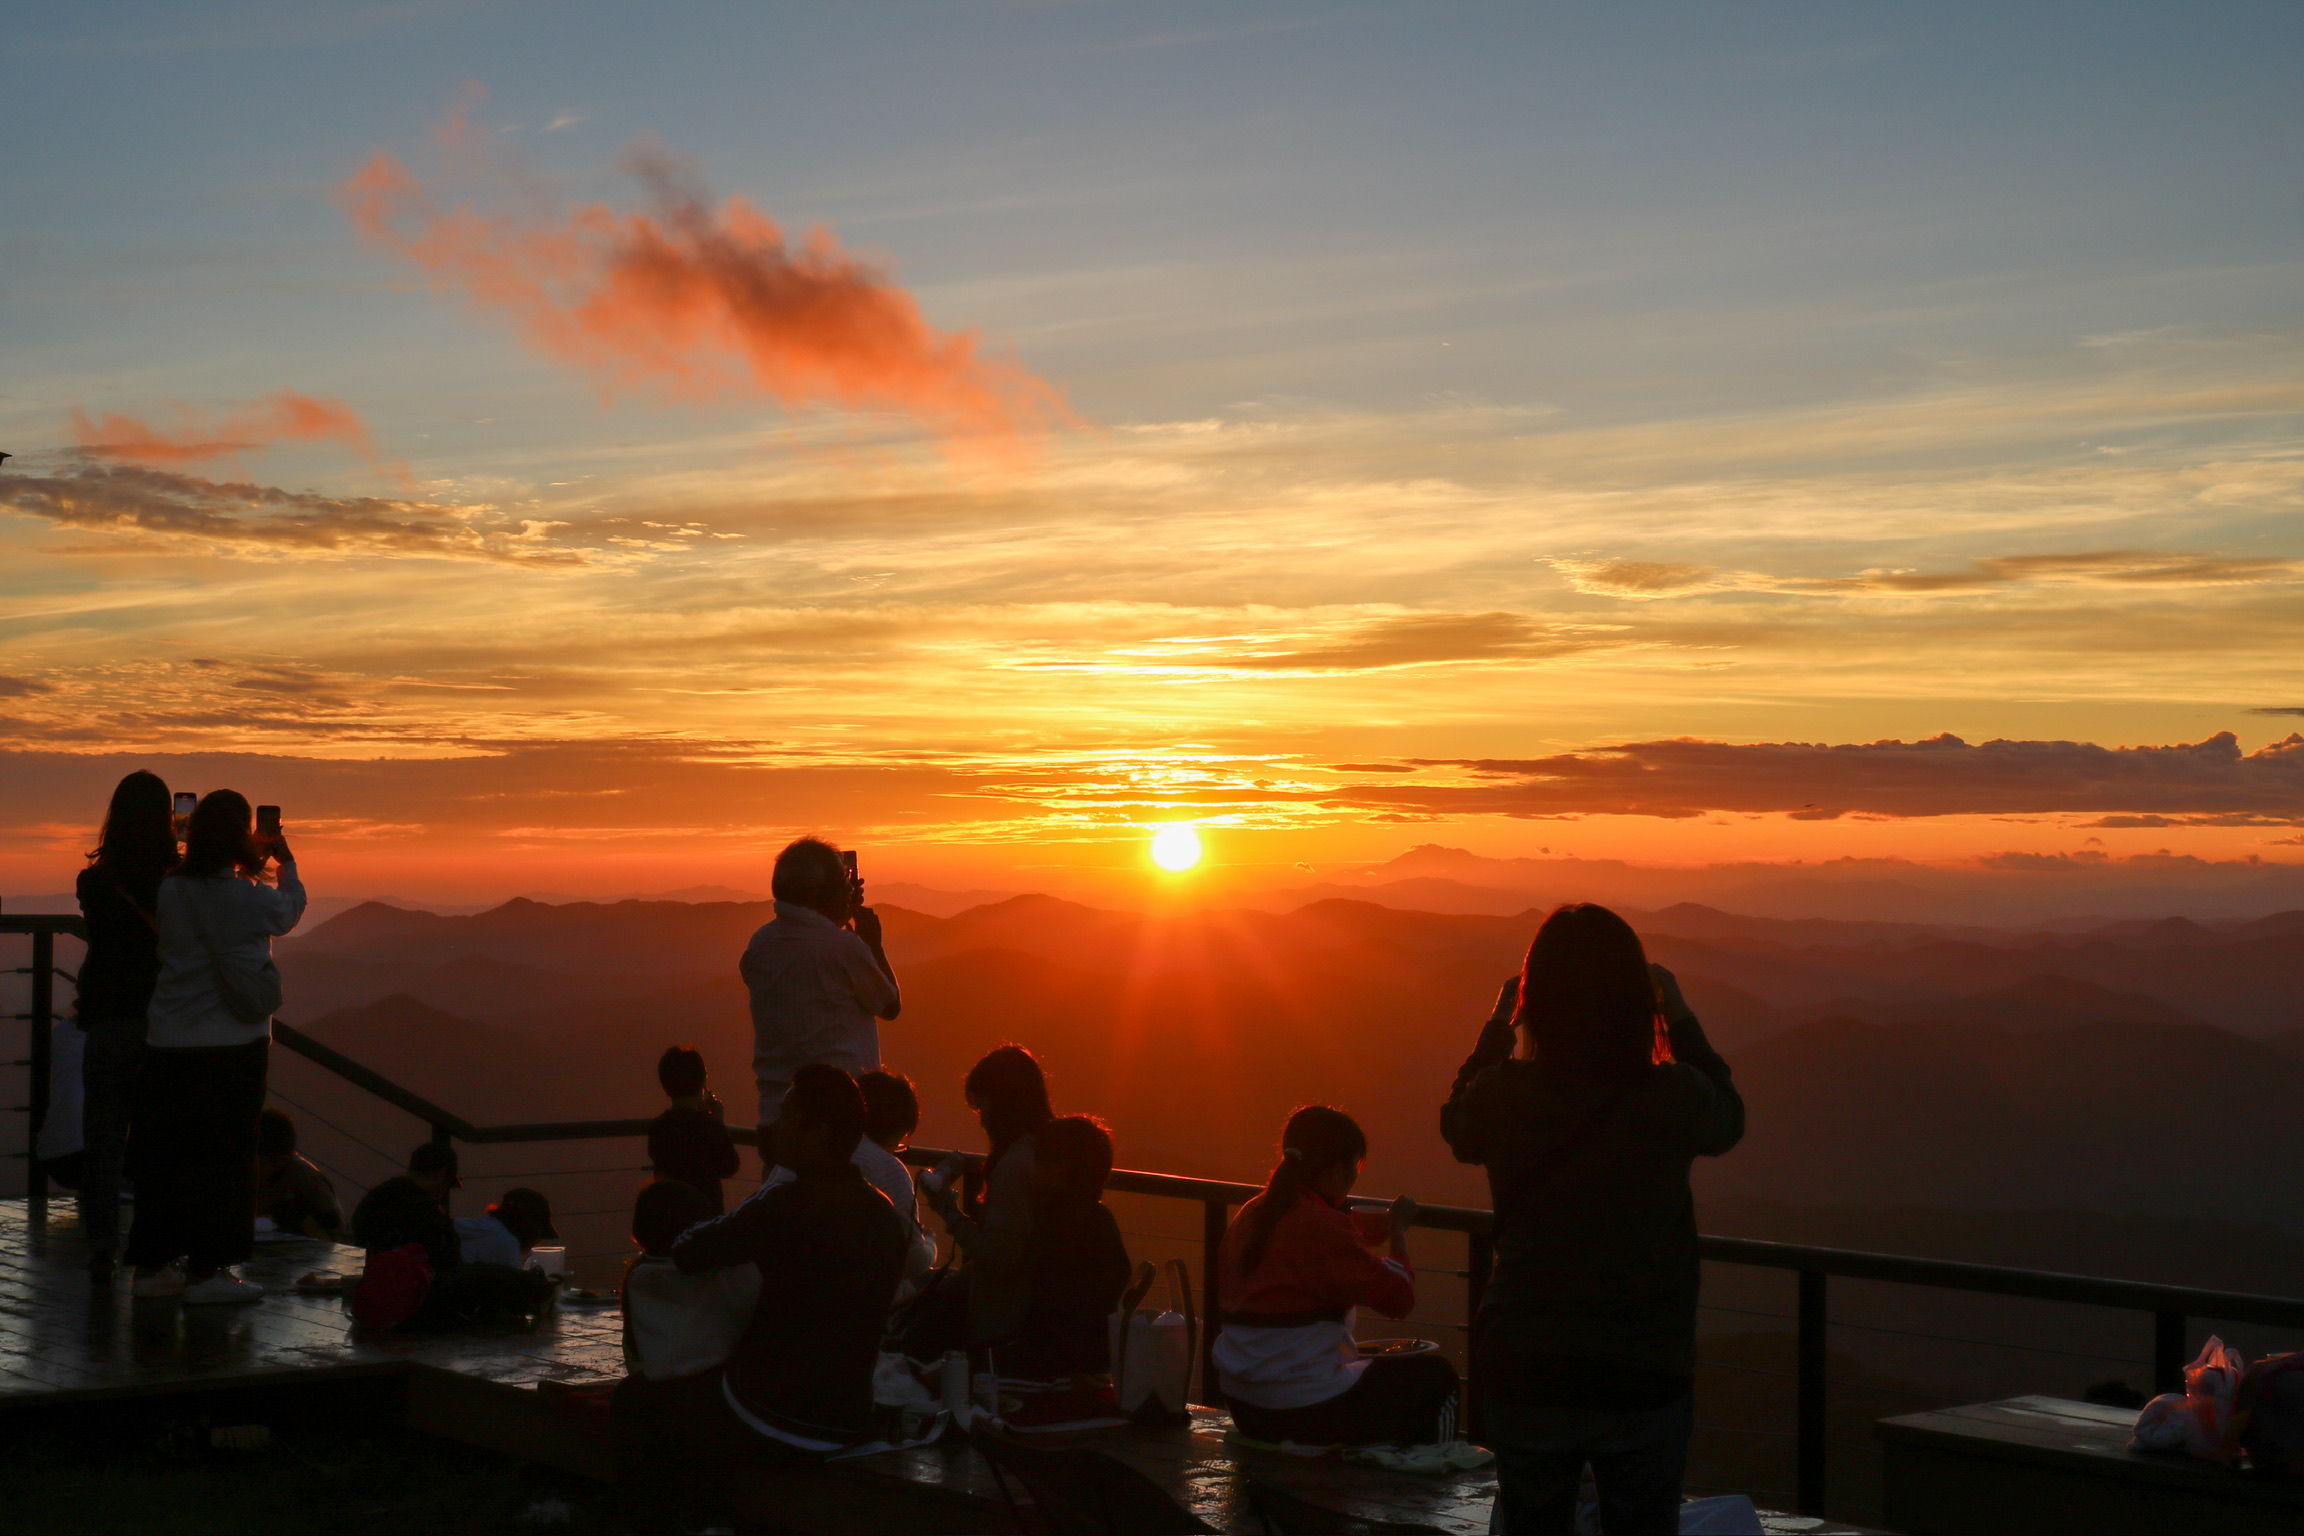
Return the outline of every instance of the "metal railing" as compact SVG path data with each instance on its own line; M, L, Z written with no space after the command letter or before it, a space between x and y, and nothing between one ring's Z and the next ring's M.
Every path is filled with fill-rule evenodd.
M2197 1317L2304 1330L2304 1300L1979 1264L1709 1235L1698 1238L1705 1261L1793 1272L1796 1277L1796 1495L1801 1514L1822 1515L1828 1454L1826 1354L1830 1279L1878 1282L2147 1313L2151 1318L2153 1391L2182 1390L2189 1320ZM480 1145L645 1137L651 1122L644 1118L479 1125L417 1094L289 1025L274 1022L274 1041L335 1076L429 1125L434 1141ZM1201 1206L1203 1316L1216 1314L1216 1254L1233 1209L1260 1193L1261 1185L1116 1168L1106 1187L1115 1192L1196 1202ZM34 939L32 1007L16 1017L30 1022L36 1044L26 1065L36 1074L30 1105L34 1140L46 1102L45 1067L54 993L42 967L52 970L54 934L80 932L77 917L0 917L0 933L29 933ZM1416 1226L1465 1234L1468 1244L1467 1319L1476 1315L1493 1266L1493 1214L1483 1208L1420 1205ZM981 1168L981 1155L912 1146L903 1156L913 1166L933 1166L957 1154L971 1168ZM1215 1330L1205 1329L1202 1398L1214 1376L1205 1353ZM734 1140L753 1145L757 1134L749 1127L730 1127ZM33 1159L35 1199L45 1190ZM1353 1203L1376 1208L1388 1202L1362 1198Z

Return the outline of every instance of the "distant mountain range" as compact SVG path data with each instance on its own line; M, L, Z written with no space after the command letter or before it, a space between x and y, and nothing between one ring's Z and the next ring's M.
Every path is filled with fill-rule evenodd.
M1931 927L1744 918L1688 904L1636 916L1653 955L1676 969L1753 1105L1747 1145L1701 1173L1709 1194L1819 1206L2043 1207L2304 1225L2304 915L2286 914L2218 930L2161 922L2114 940L2056 934L1951 940ZM977 1139L956 1084L978 1053L1008 1039L1026 1042L1048 1063L1060 1104L1096 1110L1117 1126L1123 1163L1232 1178L1261 1175L1280 1119L1308 1099L1351 1106L1377 1139L1370 1179L1450 1201L1483 1202L1478 1175L1449 1161L1433 1130L1439 1098L1531 933L1533 918L1406 912L1335 899L1290 912L1198 912L1157 919L1027 895L945 917L882 908L907 1007L883 1032L887 1058L922 1085L925 1142ZM749 1023L735 962L766 903L549 904L517 901L461 918L367 904L279 945L292 1020L474 1119L639 1114L653 1106L652 1060L665 1043L686 1039L704 1048L735 1116L750 1114Z

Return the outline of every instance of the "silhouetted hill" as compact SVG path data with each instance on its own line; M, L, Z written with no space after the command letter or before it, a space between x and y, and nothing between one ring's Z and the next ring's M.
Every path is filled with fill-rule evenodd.
M2222 986L2254 1017L2296 1022L2296 938L2274 933L2173 935L2152 949L2058 935L1990 945L1916 929L1815 945L1758 936L1732 915L1687 905L1641 919L1652 954L1674 968L1752 1098L1752 1140L1703 1175L1713 1193L1809 1204L2068 1208L2304 1223L2304 1117L2294 1115L2304 1056L2201 1025L2170 999ZM1284 1114L1307 1099L1351 1106L1375 1138L1371 1187L1413 1187L1431 1199L1480 1202L1484 1186L1437 1142L1434 1110L1504 978L1518 968L1532 917L1410 912L1339 897L1290 911L1124 913L1033 895L942 918L882 908L907 998L902 1018L882 1028L887 1060L920 1083L926 1140L976 1140L957 1082L982 1050L1019 1039L1049 1063L1060 1104L1102 1112L1118 1129L1122 1162L1241 1177L1261 1173ZM395 1009L418 1007L507 1031L518 1044L429 1022L391 1047L409 1070L506 1100L487 1119L559 1114L572 1096L617 1116L651 1112L654 1053L677 1039L705 1048L732 1116L751 1115L748 1012L735 962L766 904L648 902L547 904L519 901L464 918L360 907L281 947L292 1022L349 1009L369 1040L390 1038ZM509 1075L481 1062L501 1049L588 1076L582 1091ZM1668 919L1709 931L1693 938L1655 927Z
M1772 1199L1806 1205L1955 1206L1972 1209L2062 1208L2304 1225L2304 1060L2218 1029L2198 1025L2106 1024L2035 1033L1935 1024L1875 1025L1828 1019L1751 1046L1734 1065L1749 1108L1750 1134L1733 1156L1698 1165L1706 1195Z

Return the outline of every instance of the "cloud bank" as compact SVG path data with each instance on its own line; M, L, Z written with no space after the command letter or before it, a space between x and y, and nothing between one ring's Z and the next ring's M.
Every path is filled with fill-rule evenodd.
M1994 740L1974 745L1948 734L1916 742L1735 744L1692 739L1646 741L1534 759L1410 759L1414 767L1461 770L1466 781L1361 791L1367 803L1442 812L1523 816L1611 814L1683 818L1714 811L1787 814L1801 820L1827 820L1850 814L1892 817L2089 813L2182 816L2192 825L2304 824L2304 734L2244 754L2232 732L2219 732L2201 743L2111 748L2084 742ZM2106 821L2105 825L2154 825L2161 822Z
M624 162L647 196L647 211L622 211L597 203L557 209L488 158L460 107L435 135L445 156L476 182L476 197L452 207L404 162L381 148L339 188L339 199L363 238L426 273L436 288L508 316L536 352L586 373L609 391L654 388L681 399L772 398L788 408L819 405L903 411L948 438L1010 449L1070 417L1058 392L1019 366L984 356L974 332L940 333L925 321L915 300L880 267L844 249L820 226L796 240L741 196L714 205L690 168L658 148L643 145Z

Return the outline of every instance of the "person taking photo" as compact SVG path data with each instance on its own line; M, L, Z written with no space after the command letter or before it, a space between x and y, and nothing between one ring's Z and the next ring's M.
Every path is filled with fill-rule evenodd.
M740 961L755 1031L754 1067L759 1096L757 1115L764 1166L770 1162L773 1128L796 1069L806 1064L829 1064L855 1076L881 1068L878 1021L896 1019L902 1004L897 982L884 950L879 916L861 902L862 882L853 878L839 851L819 838L802 837L780 852L772 872L775 918L755 931Z

